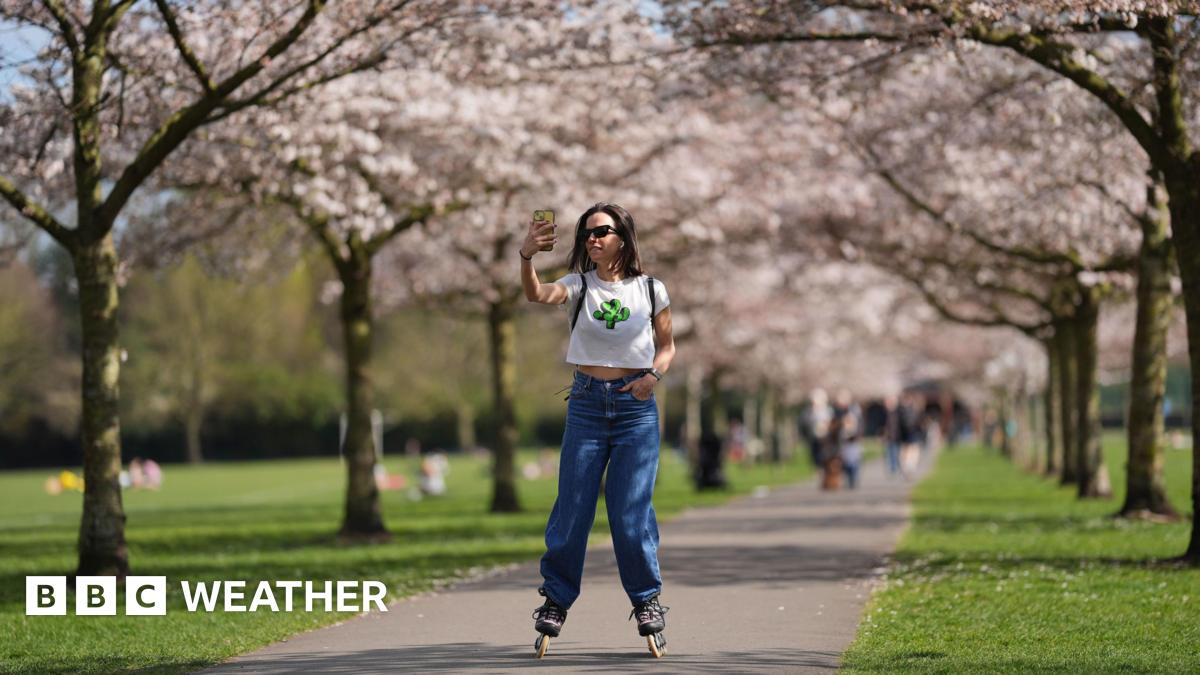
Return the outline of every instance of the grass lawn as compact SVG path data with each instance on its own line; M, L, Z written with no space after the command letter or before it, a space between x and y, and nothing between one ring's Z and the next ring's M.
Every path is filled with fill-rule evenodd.
M491 490L486 457L452 456L446 497L412 502L404 492L383 492L384 519L396 538L389 544L342 546L334 538L341 516L344 474L336 458L166 467L163 491L126 491L127 537L133 574L168 577L168 614L164 617L125 617L122 592L115 617L75 617L72 605L65 616L25 617L25 575L69 575L76 561L76 541L82 497L75 492L50 497L41 487L50 470L0 473L0 672L178 672L199 668L299 632L345 619L349 613L319 612L187 613L179 581L246 580L250 595L259 580L380 580L387 584L392 599L429 589L482 568L537 558L544 551L543 530L556 492L554 478L519 482L524 513L495 515L485 512ZM684 461L664 449L654 504L660 517L669 517L685 507L718 503L759 486L791 483L812 473L801 451L794 462L779 466L728 467L727 474L733 487L728 492L695 494L689 486ZM540 602L535 590L541 579L530 578L530 607L513 607L513 620L528 620L528 610ZM389 471L416 477L412 460L393 458L386 460ZM607 536L607 522L602 499L593 537ZM519 466L537 457L532 451L521 453Z
M1160 561L1184 552L1191 523L1159 524L1115 520L1107 516L1118 509L1124 492L1125 443L1119 435L1105 437L1106 459L1117 495L1113 500L1081 502L1056 482L1025 473L992 452L971 448L943 452L933 473L914 491L914 524L902 539L893 570L870 602L856 639L843 660L848 672L1081 672L1200 672L1200 569L1183 569ZM1172 503L1183 512L1189 511L1190 451L1170 450L1167 455L1166 474Z

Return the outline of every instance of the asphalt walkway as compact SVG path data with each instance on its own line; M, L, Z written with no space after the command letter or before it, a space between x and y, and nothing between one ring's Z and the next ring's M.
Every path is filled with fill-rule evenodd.
M629 617L630 605L621 588L611 546L597 546L588 551L582 595L571 610L561 636L553 640L543 661L533 659L535 632L530 614L543 600L535 593L540 580L536 561L451 588L394 603L387 613L372 612L334 626L307 633L230 660L204 673L341 673L507 671L552 668L562 672L652 671L657 672L826 672L837 668L841 654L852 641L867 597L908 519L910 482L886 476L880 461L864 465L859 490L823 493L813 481L738 499L722 506L691 509L660 526L660 563L664 581L662 603L667 606L667 657L654 660Z

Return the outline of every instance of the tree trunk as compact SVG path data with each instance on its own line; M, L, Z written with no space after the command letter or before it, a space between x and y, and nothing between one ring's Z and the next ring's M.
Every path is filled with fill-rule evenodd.
M1044 400L1046 455L1045 475L1050 476L1058 474L1061 469L1060 455L1061 447L1061 432L1060 419L1062 411L1059 396L1061 377L1059 372L1060 366L1058 351L1055 346L1052 338L1044 342L1047 358L1048 371Z
M1001 434L1001 442L1000 449L1001 455L1007 458L1011 461L1013 458L1013 441L1010 431L1011 424L1010 396L1007 389L1000 389L998 397L998 421Z
M1077 345L1076 443L1077 458L1076 462L1078 493L1079 498L1102 498L1111 497L1111 490L1101 478L1105 470L1102 452L1099 414L1098 359L1098 347L1097 336L1099 309L1095 292L1091 289L1083 289L1077 312L1075 337Z
M1127 487L1125 501L1118 516L1130 517L1152 514L1174 518L1179 516L1167 499L1163 471L1164 460L1163 441L1163 406L1167 369L1167 337L1172 311L1170 255L1166 215L1159 210L1156 188L1153 184L1149 190L1150 211L1142 223L1143 239L1139 250L1138 269L1137 306L1127 427L1129 455L1126 478Z
M685 415L683 441L689 463L690 470L689 474L694 476L699 469L699 444L702 431L702 401L703 371L697 365L689 365L687 372L685 395Z
M762 388L762 399L760 416L764 447L764 458L771 462L777 462L779 455L778 446L779 442L777 425L776 421L778 412L774 387L765 384Z
M1077 480L1077 472L1076 431L1077 427L1076 384L1076 349L1074 325L1072 319L1061 319L1055 322L1055 344L1059 355L1060 433L1063 451L1062 459L1061 485L1075 484Z
M728 414L723 404L720 385L721 373L714 370L707 378L705 384L705 394L703 399L702 422L702 433L710 433L722 438L726 437L728 430Z
M1044 419L1044 416L1039 417L1039 402L1036 396L1030 395L1024 395L1022 417L1024 421L1023 429L1025 429L1024 440L1030 449L1030 457L1028 468L1031 472L1040 473L1044 467L1042 457L1042 443L1039 438L1044 440L1045 436L1038 427L1039 419Z
M747 394L744 399L743 404L743 421L747 439L752 439L758 437L759 433L758 416L758 401L756 396L752 394Z
M1173 237L1182 283L1187 328L1192 396L1192 529L1188 547L1182 559L1196 565L1200 565L1200 530L1195 526L1200 517L1200 396L1195 395L1200 389L1200 178L1200 156L1193 154L1189 163L1164 171L1164 180L1167 190Z
M456 408L456 434L459 446L464 451L469 451L474 448L477 444L475 428L476 417L474 407L465 401L460 401Z
M798 444L798 414L795 407L789 405L782 408L780 416L779 451L780 461L789 461L793 458L795 449Z
M353 537L385 538L389 535L382 519L379 491L374 478L376 455L371 425L371 412L374 402L374 393L370 375L373 326L370 292L372 270L369 256L363 246L351 241L349 259L337 265L342 284L341 309L346 377L347 425L343 448L348 474L344 521L340 531L340 536Z
M130 570L124 531L126 519L123 508L119 476L121 469L121 446L119 416L119 384L120 356L117 315L119 300L116 251L111 233L92 243L79 244L72 253L79 290L82 338L82 382L81 437L83 449L84 497L78 544L78 575L111 575L124 578Z
M493 385L493 401L498 420L498 432L493 453L493 492L490 511L510 513L521 511L516 484L515 457L518 434L515 413L515 393L516 361L514 301L506 297L489 304L488 317Z
M201 437L201 431L204 412L201 404L197 403L189 406L185 413L185 438L187 461L192 464L199 464L203 462L203 451Z

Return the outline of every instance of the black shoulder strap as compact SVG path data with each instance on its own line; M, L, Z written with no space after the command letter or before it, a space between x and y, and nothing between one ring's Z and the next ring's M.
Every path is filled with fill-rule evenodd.
M571 331L573 332L583 305L587 290L586 273L580 273L581 286L571 323Z
M654 279L651 277L647 277L647 285L650 303L650 317L652 322L655 314L656 306L656 301L654 289Z

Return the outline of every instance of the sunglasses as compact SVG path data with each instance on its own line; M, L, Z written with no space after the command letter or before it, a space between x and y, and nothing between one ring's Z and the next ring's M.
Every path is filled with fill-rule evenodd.
M611 233L615 233L616 229L609 225L603 225L593 228L584 228L581 232L581 238L587 239L588 237L602 238Z

